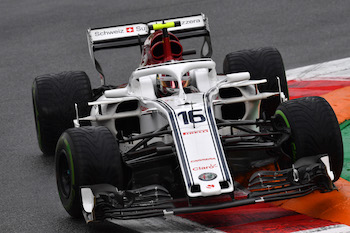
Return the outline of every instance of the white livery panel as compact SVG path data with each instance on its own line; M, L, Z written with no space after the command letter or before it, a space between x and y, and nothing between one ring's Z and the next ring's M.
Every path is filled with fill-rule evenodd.
M219 195L223 193L228 193L233 191L233 183L228 168L217 130L216 126L212 125L210 113L205 106L203 94L193 94L187 96L194 102L191 104L178 105L170 100L162 102L164 107L168 109L169 119L173 132L174 139L177 149L177 153L185 181L187 192L190 197L207 196ZM222 187L221 182L226 182L229 187Z

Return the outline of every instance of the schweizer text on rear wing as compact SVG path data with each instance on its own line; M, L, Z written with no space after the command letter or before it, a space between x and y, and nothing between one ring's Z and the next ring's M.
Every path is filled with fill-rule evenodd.
M149 26L154 24L171 22L176 21L181 21L181 26L170 28L168 30L177 36L180 40L195 37L204 37L204 42L201 51L201 57L211 57L212 51L208 21L207 17L203 14L197 14L199 15L186 16L184 17L167 19L157 20L145 23L139 23L98 28L91 28L87 30L87 36L90 54L92 60L98 72L103 76L104 76L101 68L94 55L95 51L107 49L118 48L133 46L140 46L141 50L144 42L149 35L154 31L149 29Z

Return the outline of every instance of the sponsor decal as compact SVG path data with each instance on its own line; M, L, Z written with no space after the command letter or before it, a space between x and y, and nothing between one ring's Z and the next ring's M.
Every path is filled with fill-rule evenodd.
M187 132L184 132L183 135L190 135L203 133L207 133L210 131L207 129L203 130L199 130Z
M200 19L191 19L189 20L181 20L181 26L184 25L189 24L193 24L200 23L203 21Z
M111 30L95 31L94 34L96 37L102 36L113 35L124 33L124 29L118 28L119 29Z
M148 28L146 24L137 24L133 25L129 25L125 26L114 27L99 29L95 29L91 30L90 34L93 41L104 40L120 38L139 35L146 35L148 32Z
M205 187L208 189L214 188L216 186L212 184L208 185Z
M216 160L216 158L202 158L204 159L191 160L191 163L199 162L211 160Z
M203 181L210 181L216 179L217 175L214 173L207 172L209 173L204 173L200 175L199 176L198 178Z
M147 33L148 31L148 26L142 25L134 27L136 28L136 32L142 32Z
M134 28L132 27L127 27L126 30L127 34L128 33L134 32Z
M200 166L192 168L193 171L197 171L204 170L213 169L219 166L216 165L218 164L211 164L208 166Z

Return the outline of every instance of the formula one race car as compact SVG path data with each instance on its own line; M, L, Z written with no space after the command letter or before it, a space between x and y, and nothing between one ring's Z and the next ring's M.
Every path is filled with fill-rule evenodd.
M36 126L40 148L44 154L55 154L56 177L60 199L67 212L74 217L84 216L87 222L117 219L128 219L205 211L304 196L316 190L324 192L332 191L341 173L343 164L343 146L338 122L330 105L322 97L309 97L290 100L284 67L280 53L273 47L239 51L227 54L224 61L222 74L217 74L215 62L211 59L212 49L207 18L202 14L192 16L119 26L89 29L87 33L91 57L101 77L102 87L91 90L90 82L85 72L68 72L40 76L35 79L33 85L33 101ZM101 66L94 56L95 51L140 45L142 55L140 66L131 74L128 84L123 86L107 85ZM183 49L181 41L190 38L205 38L198 59L183 59L189 55L193 56L197 51Z

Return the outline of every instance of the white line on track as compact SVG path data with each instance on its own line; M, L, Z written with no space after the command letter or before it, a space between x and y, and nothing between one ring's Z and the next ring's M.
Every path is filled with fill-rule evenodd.
M350 81L350 58L346 58L327 62L321 63L293 69L286 71L287 79L288 81L291 80L305 81L306 80L310 81L313 80L331 80Z
M323 227L306 230L293 232L294 233L350 233L350 227L346 225L340 224L338 225L334 225Z

